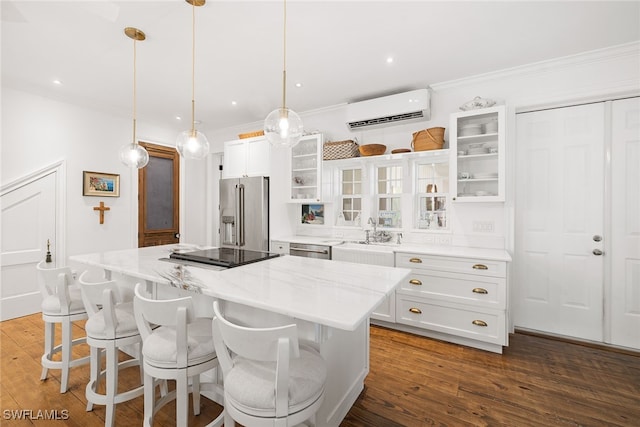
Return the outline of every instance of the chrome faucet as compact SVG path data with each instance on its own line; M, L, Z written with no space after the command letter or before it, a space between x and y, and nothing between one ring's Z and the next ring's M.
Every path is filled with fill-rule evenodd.
M373 228L374 236L377 230L377 225L375 220L371 217L370 216L367 223L373 225Z
M397 242L396 242L398 245L401 244L401 239L403 236L404 235L400 232L398 232L396 236L397 238Z

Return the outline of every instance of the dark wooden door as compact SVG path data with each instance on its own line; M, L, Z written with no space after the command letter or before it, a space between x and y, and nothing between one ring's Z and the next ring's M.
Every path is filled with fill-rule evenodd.
M146 167L139 170L139 190L138 210L139 214L138 237L138 247L154 246L179 242L179 155L174 148L141 142L140 144L149 152L149 162Z

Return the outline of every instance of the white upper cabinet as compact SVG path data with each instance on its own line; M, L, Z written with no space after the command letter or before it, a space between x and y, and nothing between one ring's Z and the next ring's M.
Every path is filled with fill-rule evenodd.
M314 134L302 137L298 144L291 148L291 173L290 196L291 201L302 202L307 202L320 201L322 197L321 191L322 185L322 155L323 141L322 134Z
M449 141L450 147L450 171L453 200L459 202L503 202L505 198L505 105L457 113L450 115Z
M257 137L228 141L224 143L224 157L223 178L231 178L251 176L270 176L270 145L264 136Z

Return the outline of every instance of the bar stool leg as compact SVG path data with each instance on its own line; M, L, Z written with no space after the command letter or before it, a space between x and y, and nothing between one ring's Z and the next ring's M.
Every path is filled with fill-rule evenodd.
M62 355L61 378L60 393L65 393L68 388L68 381L70 366L71 357L72 343L71 320L65 319L62 323Z
M178 427L186 427L188 423L188 379L186 375L186 368L184 371L184 375L178 375L176 382L176 409L177 419L176 417Z
M55 324L51 322L45 322L45 333L44 354L43 359L51 359L53 354L55 338ZM48 373L48 368L43 364L41 376L41 380L46 380Z
M93 346L90 346L90 378L88 383L86 387L86 395L90 395L89 391L96 391L98 386L98 381L100 373L101 359L101 349L97 348ZM86 411L93 411L93 403L89 400L87 400L87 404Z
M118 364L118 350L113 346L107 346L106 351L106 362L107 366L106 385L105 426L113 427L115 418L115 397L117 393L118 377L118 373L119 369Z
M195 415L200 415L200 376L195 374L192 378L192 392L193 406L193 410Z
M155 409L155 382L153 377L145 372L144 377L144 414L143 427L152 427L153 416Z

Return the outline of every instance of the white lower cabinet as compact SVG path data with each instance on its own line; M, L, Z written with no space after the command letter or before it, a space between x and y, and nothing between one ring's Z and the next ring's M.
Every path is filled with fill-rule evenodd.
M427 336L496 352L502 354L502 346L508 345L507 294L506 262L490 260L437 256L410 253L396 252L396 267L411 268L412 272L396 291L396 322L401 329ZM411 328L399 326L405 325Z

